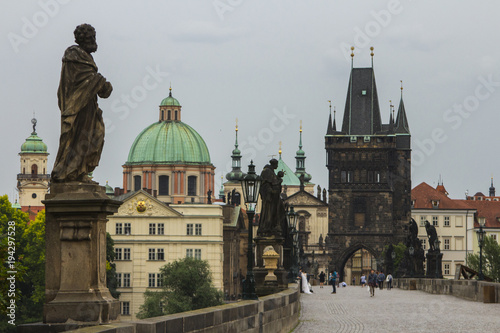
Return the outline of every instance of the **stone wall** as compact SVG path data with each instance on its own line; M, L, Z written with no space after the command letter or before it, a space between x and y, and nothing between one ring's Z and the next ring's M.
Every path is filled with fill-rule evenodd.
M472 280L459 280L437 279L411 278L402 278L393 280L394 287L410 290L410 284L414 284L416 286L416 290L421 290L430 293L451 295L469 300L488 303L492 302L496 303L500 303L500 283L495 283Z
M300 295L296 285L280 293L262 297L257 301L244 301L213 307L143 320L129 323L120 323L89 327L68 332L79 333L155 333L159 332L166 333L172 332L179 333L189 332L198 333L235 332L233 333L246 332L250 333L267 332L277 333L290 331L299 323Z

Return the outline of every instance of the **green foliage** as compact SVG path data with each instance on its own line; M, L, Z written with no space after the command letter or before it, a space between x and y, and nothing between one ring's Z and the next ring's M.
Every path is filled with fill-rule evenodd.
M36 220L30 223L28 214L13 208L6 195L0 197L0 233L1 237L0 259L3 263L0 267L0 289L0 311L5 318L7 303L14 298L16 302L16 316L15 321L16 325L42 320L44 296L44 280L45 242L44 238L45 232L45 223L44 213L40 213ZM16 284L15 297L11 298L9 294L15 294L9 290L9 284L5 282L10 276L15 276ZM8 273L13 271L17 273Z
M208 262L192 258L186 257L163 266L160 270L163 275L163 290L159 292L145 292L145 301L136 317L143 319L157 316L193 310L222 304L223 296L222 292L213 287L211 275Z
M394 275L398 270L400 264L404 257L404 254L406 250L406 246L401 242L395 245L393 243L393 250L396 254L396 256L394 260L394 263L393 272L385 272L387 273L391 273ZM389 245L385 245L383 253L382 251L382 258L385 258L385 255L388 249Z
M114 242L109 233L106 233L106 278L107 286L111 294L115 299L119 299L120 294L117 290L118 282L116 276L116 265L114 262L115 257L114 246Z
M496 282L500 282L500 244L496 240L491 237L484 237L483 256L483 274L491 278ZM467 265L474 270L479 271L479 254L467 254Z

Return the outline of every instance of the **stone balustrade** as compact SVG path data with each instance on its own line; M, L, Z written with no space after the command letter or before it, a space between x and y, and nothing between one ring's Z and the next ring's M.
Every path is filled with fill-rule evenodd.
M500 283L496 283L473 280L459 280L437 279L415 278L402 278L398 279L394 279L393 282L394 287L409 290L414 289L423 291L434 294L442 294L451 295L473 301L488 303L496 303L500 302Z
M250 333L265 332L279 333L291 331L299 323L300 295L297 284L291 284L288 289L278 293L262 297L255 301L243 301L197 310L147 319L128 323L117 323L88 327L67 332L80 333L166 333L173 332L177 333L192 332L214 333L219 332L246 332Z

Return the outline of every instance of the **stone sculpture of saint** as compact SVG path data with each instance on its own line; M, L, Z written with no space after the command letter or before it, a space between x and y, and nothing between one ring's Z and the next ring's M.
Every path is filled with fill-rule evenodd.
M283 219L285 219L285 210L283 202L280 196L282 179L274 173L278 166L278 162L276 159L272 159L269 164L265 166L261 174L262 181L260 189L262 204L259 226L257 234L262 237L271 237L273 236L278 237L282 235L282 227Z
M103 147L105 130L102 111L98 106L97 97L105 98L109 97L112 91L112 85L100 74L91 54L97 50L96 35L95 29L91 25L83 24L76 27L74 32L76 45L67 48L62 59L62 67L59 88L57 93L59 106L61 113L61 131L59 148L51 176L52 182L92 182L88 176L98 165Z
M429 241L429 251L431 252L440 250L437 248L435 243L438 237L437 234L435 227L432 225L427 221L425 223L425 227Z

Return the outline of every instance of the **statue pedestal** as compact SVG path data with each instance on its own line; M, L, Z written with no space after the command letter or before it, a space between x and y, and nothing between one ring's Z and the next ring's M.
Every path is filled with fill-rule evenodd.
M119 319L120 309L120 302L112 297L106 285L106 216L117 212L121 202L107 198L105 188L96 184L80 183L73 183L56 183L51 185L51 193L46 195L45 205L46 209L46 301L44 307L44 323L50 324L63 323L102 324L111 322Z
M443 278L442 271L442 261L443 253L442 253L438 251L434 251L432 252L428 252L426 256L427 260L427 263L426 278L437 278L441 279Z
M263 296L283 290L288 289L288 281L287 277L288 273L283 267L283 248L284 238L275 238L257 237L254 239L256 246L256 267L254 268L254 272L256 284L256 292L258 296ZM279 254L279 258L277 264L277 268L274 272L277 281L265 281L265 277L267 276L268 272L264 265L264 260L263 255L267 247L272 247L275 252Z

